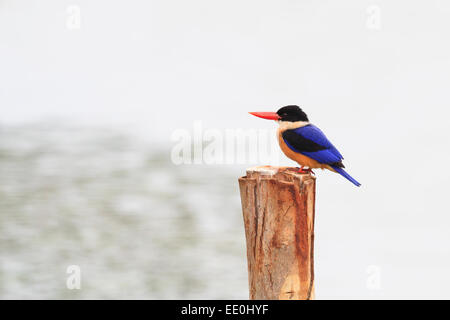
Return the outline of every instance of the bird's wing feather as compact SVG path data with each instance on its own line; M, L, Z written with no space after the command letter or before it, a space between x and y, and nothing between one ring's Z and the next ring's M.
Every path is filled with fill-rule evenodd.
M341 154L327 138L320 129L313 125L308 125L295 129L287 130L283 132L282 136L285 142L291 150L307 156L323 164L332 164L339 163L343 158Z

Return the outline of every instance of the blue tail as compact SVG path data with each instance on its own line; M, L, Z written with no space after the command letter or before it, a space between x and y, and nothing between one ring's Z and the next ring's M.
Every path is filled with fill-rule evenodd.
M344 177L355 185L359 187L361 184L348 174L344 169L334 166L331 167L338 173Z

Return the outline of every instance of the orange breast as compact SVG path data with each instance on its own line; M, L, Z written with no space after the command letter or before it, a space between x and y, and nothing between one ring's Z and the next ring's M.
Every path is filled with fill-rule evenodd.
M295 152L288 147L284 140L282 136L282 131L278 129L278 140L280 147L285 155L292 160L296 162L301 166L306 166L310 168L319 168L323 169L325 168L333 171L330 166L326 164L322 164L315 160L299 153Z

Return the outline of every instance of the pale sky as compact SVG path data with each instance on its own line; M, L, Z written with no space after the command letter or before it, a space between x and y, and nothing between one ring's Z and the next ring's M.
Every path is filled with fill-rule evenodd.
M6 123L51 118L68 119L85 123L130 123L147 129L159 139L164 139L174 128L191 127L194 120L201 120L210 128L271 126L251 119L245 112L257 110L274 110L286 104L300 104L312 121L335 133L349 127L358 131L383 121L388 125L401 125L405 130L433 122L433 133L446 123L446 117L439 116L448 106L449 99L447 87L450 76L450 47L448 43L450 4L444 1L221 1L33 1L1 0L0 5L0 91L1 121ZM78 6L80 13L80 29L70 30L66 25L71 21L70 5ZM379 10L378 25L373 26L370 7L375 4Z

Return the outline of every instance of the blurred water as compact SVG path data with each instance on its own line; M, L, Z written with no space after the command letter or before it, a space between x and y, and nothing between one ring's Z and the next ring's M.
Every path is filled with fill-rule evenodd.
M49 126L43 124L1 128L0 135L0 267L0 298L142 298L146 299L175 298L209 298L213 299L236 298L247 298L247 273L244 232L237 186L236 175L225 169L195 166L186 167L170 165L168 148L162 152L124 132L105 129ZM82 284L81 290L67 290L66 285L66 268L70 265L80 265ZM209 178L214 171L214 179Z
M154 299L244 299L248 298L245 240L237 180L247 165L237 166L173 165L170 160L170 146L160 146L142 139L126 129L65 125L35 124L0 127L0 298L100 299L105 298ZM358 175L364 187L356 188L341 177L325 172L318 172L315 237L316 298L448 298L450 294L449 214L445 194L449 176L441 172L430 172L425 179L406 170L395 169L396 183L385 180L389 175L365 168ZM68 290L66 286L66 268L71 265L81 266L81 290ZM361 152L355 155L352 170L367 163Z

